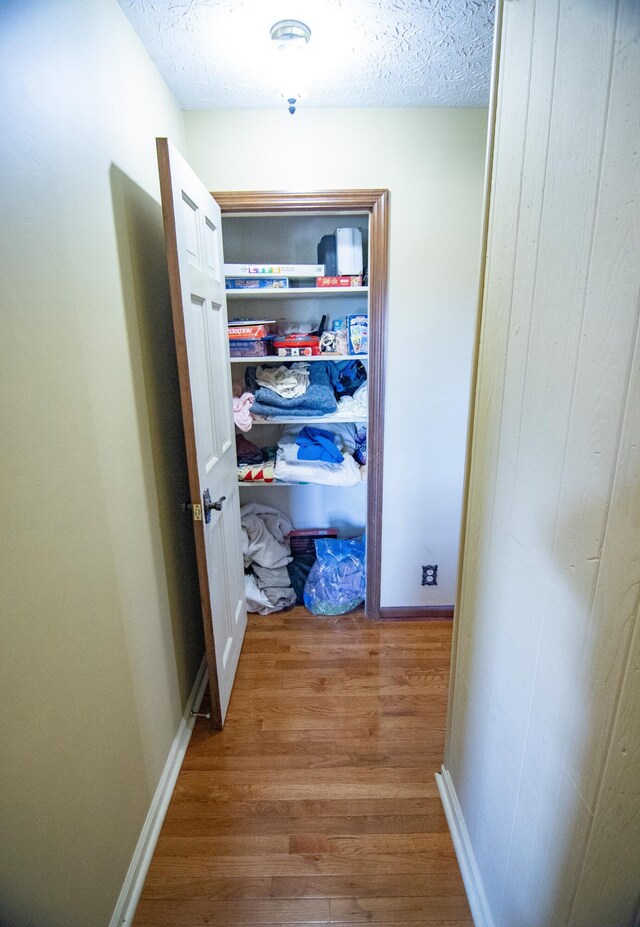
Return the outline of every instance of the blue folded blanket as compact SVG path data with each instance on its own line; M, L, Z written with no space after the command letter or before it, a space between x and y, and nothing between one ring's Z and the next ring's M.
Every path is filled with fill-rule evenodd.
M321 461L331 463L343 463L344 457L336 445L334 434L328 430L310 427L303 427L295 439L298 446L298 460Z
M260 387L256 389L254 402L251 408L252 414L271 417L313 417L334 413L337 409L337 403L333 387L333 371L328 370L329 365L321 362L310 364L310 376L309 387L303 395L293 398L284 398L274 391L265 387Z

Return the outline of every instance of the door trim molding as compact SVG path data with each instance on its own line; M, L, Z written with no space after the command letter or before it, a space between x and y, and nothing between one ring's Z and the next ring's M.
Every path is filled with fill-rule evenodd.
M492 63L488 117L483 202L483 209L478 286L476 302L476 319L471 369L469 401L460 527L455 605L460 619L462 615L462 588L464 568L471 478L473 463L473 452L476 424L477 383L479 366L481 338L484 318L484 296L493 188L493 163L496 138L497 113L502 55L502 23L505 0L497 0L495 11ZM448 762L454 712L458 651L458 635L460 621L455 621L453 629L444 758Z
M483 885L482 880L470 837L451 777L446 767L442 765L440 773L435 774L438 790L451 835L464 886L475 927L496 927Z
M208 682L206 653L200 666L158 784L152 800L108 927L125 927L132 924L153 855L192 733L196 718L190 712L198 711Z
M413 621L436 620L452 620L454 617L454 606L426 606L404 607L380 607L380 619L387 621Z
M267 191L220 191L212 193L223 214L252 215L291 213L309 214L340 211L365 212L369 214L369 242L370 262L375 271L369 281L369 314L371 323L369 337L369 414L367 444L368 461L367 488L367 566L366 615L370 620L380 619L383 480L385 361L387 313L389 194L387 189L348 189L307 192Z

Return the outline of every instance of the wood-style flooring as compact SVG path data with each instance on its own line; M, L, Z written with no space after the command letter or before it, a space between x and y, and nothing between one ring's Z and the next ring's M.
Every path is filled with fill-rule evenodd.
M371 623L359 616L320 619L298 609L268 617L251 615L224 732L212 735L206 721L198 719L151 864L135 920L136 927L191 927L197 925L377 925L447 927L473 926L434 777L442 762L451 636L451 621Z

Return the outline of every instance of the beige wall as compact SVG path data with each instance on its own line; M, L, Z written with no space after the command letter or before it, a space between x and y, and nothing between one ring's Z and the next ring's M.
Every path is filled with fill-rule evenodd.
M476 307L487 111L481 109L305 110L303 104L293 118L282 108L271 111L215 111L186 113L187 152L190 163L209 189L315 189L385 187L390 189L390 275L387 359L382 606L449 605L454 601L471 353ZM439 587L421 587L421 564L439 563Z
M486 900L475 923L496 927L629 927L637 923L640 881L640 631L638 587L640 552L640 305L640 169L637 144L640 125L640 6L633 0L602 4L589 0L522 0L504 5L503 51L496 128L496 149L466 537L446 765L457 795Z
M51 0L47 3L3 4L0 16L2 183L1 261L2 503L0 522L2 589L0 712L2 716L0 922L25 927L107 925L203 653L197 604L185 591L191 574L190 526L173 525L185 482L174 360L169 349L167 286L153 136L166 133L183 145L183 118L115 2Z

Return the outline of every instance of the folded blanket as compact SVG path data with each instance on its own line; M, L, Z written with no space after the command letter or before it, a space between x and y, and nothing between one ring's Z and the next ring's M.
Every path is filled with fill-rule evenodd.
M285 399L295 398L304 394L309 386L310 376L307 363L297 363L287 367L283 365L275 369L267 367L257 367L256 374L256 381L258 385L272 390Z
M275 463L277 447L273 446L260 448L248 441L243 437L237 434L236 439L237 450L241 449L244 453L238 453L238 461L237 474L239 482L275 482Z
M275 456L270 460L260 464L238 466L238 480L241 482L263 482L270 483L276 481L275 470Z
M306 461L289 462L284 458L283 449L279 449L276 461L275 472L276 478L284 482L302 482L338 486L354 486L361 482L360 469L351 455L346 455L341 464L336 464L314 461L310 462Z
M344 458L336 446L333 434L329 431L312 427L304 427L299 433L295 441L298 446L298 459L312 461L318 460L330 463L341 463Z
M303 395L292 398L284 398L272 390L265 387L258 387L255 394L255 400L251 410L252 414L267 417L314 417L334 413L338 407L332 384L336 373L327 369L330 365L320 362L312 364L309 376L309 387ZM250 374L248 369L246 378L250 379Z

